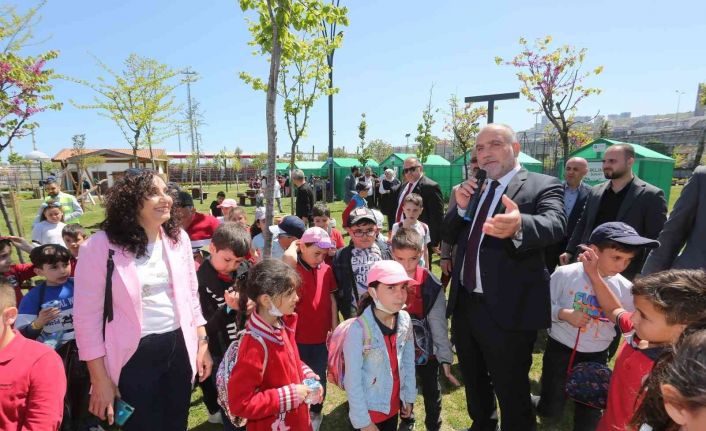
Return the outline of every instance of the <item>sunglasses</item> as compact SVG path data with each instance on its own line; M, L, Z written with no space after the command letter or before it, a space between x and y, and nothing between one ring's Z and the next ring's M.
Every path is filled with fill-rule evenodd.
M405 168L403 169L403 173L406 174L414 171L419 168L421 168L421 166L417 165L419 166L408 167L410 168Z

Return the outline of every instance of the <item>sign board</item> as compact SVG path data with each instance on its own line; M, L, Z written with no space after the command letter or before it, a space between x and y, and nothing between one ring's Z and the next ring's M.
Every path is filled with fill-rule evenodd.
M605 178L602 167L603 165L602 161L598 161L594 162L588 162L588 173L585 178L586 181L604 181Z
M593 150L597 153L601 153L605 152L606 148L606 144L604 143L597 143L592 145Z

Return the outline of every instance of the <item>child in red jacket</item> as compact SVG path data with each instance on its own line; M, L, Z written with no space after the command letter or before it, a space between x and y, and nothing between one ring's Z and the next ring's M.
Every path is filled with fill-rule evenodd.
M228 384L229 408L234 415L247 419L247 430L279 431L292 430L312 431L308 403L319 403L322 395L321 389L313 391L303 383L304 379L320 379L300 359L295 338L295 332L297 316L294 312L298 300L297 291L302 281L296 270L279 260L266 259L251 268L245 286L245 295L240 294L241 310L245 310L248 297L257 303L257 308L244 324L247 331L240 342L237 361L233 368Z

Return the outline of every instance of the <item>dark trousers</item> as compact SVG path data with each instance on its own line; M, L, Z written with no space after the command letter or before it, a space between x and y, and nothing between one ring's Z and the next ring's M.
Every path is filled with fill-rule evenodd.
M166 333L149 335L141 339L136 351L122 369L119 384L122 400L134 407L134 412L121 429L128 431L158 430L171 431L186 430L190 404L192 369L181 329Z
M537 334L536 330L516 331L500 328L493 319L481 295L472 295L466 292L465 287L460 285L457 304L452 317L451 327L461 371L464 380L468 412L474 423L472 429L494 429L494 419L496 413L495 394L499 402L503 431L532 431L536 429L536 422L530 399L530 385L528 376L532 361L532 350Z
M203 401L208 410L209 414L214 414L220 410L220 407L217 400L217 391L215 383L215 380L209 378L202 382L198 382L198 386L202 389ZM214 360L214 366L213 375L217 369L217 365Z
M440 417L442 400L441 397L441 388L439 382L439 364L436 358L431 358L425 365L416 365L416 373L418 384L421 384L421 390L423 398L425 410L425 426L427 431L436 431L440 429L442 422ZM411 418L401 418L401 422L405 425L405 429L414 429L415 418L413 414Z
M376 423L375 424L377 427L378 431L397 431L398 418L398 414L382 422Z
M320 382L324 390L324 398L326 393L326 376L328 355L328 351L325 343L321 344L303 344L297 343L300 359L311 368L313 372L317 374L320 378ZM317 414L321 413L323 406L323 400L321 404L314 404L310 405L310 411Z
M558 418L562 416L567 398L565 392L566 375L572 349L548 337L543 359L541 382L541 398L537 408L537 414L543 417ZM575 403L573 431L594 431L602 415L601 410L590 407L580 403ZM577 352L573 365L583 362L598 362L602 364L607 364L607 350L599 352L587 353Z

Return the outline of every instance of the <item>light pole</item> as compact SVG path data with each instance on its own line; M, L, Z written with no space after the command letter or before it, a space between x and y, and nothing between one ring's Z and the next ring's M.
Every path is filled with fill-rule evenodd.
M412 133L407 133L405 134L406 140L406 147L405 152L407 153L409 150L409 138L411 134Z
M29 153L25 157L26 159L39 162L40 172L40 186L42 199L44 199L44 187L43 162L51 161L50 157L44 153L35 149Z
M675 127L678 128L679 109L680 105L680 99L681 95L685 94L684 92L679 90L675 90L678 96L676 113L675 114Z

